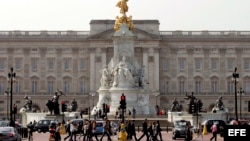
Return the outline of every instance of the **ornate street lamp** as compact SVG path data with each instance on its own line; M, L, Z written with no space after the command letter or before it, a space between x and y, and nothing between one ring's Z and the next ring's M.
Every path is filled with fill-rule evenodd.
M15 121L13 119L13 107L12 109L13 103L13 84L15 81L16 74L17 73L13 72L13 66L10 70L10 73L9 71L8 75L10 86L10 126L14 127L15 125Z
M6 99L7 103L7 120L9 120L9 88L5 91L4 95L5 94L7 98L6 97L7 101Z
M241 98L242 100L242 95L244 95L244 89L243 91L241 87L239 91L238 90L238 94L240 97L240 119L242 119L242 103Z
M235 89L235 120L238 121L238 117L237 106L237 82L239 77L239 73L236 73L237 69L237 68L236 66L235 70L232 75L234 83Z

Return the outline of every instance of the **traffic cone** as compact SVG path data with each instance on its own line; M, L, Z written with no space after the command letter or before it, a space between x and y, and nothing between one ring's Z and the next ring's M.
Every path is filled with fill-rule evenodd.
M208 133L207 130L207 127L205 123L204 125L202 134L205 135L209 134Z
M65 135L63 134L67 134L66 133L65 125L63 124L61 124L60 130L60 134Z

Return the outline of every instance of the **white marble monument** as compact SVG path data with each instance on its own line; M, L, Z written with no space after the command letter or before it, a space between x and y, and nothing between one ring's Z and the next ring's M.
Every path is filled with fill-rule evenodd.
M126 97L127 109L131 110L131 112L134 107L136 110L136 114L151 114L150 110L155 109L149 105L149 97L150 91L148 86L149 84L147 78L148 74L145 74L144 67L137 62L134 55L134 44L136 36L133 34L132 29L134 28L132 22L132 17L127 17L124 11L121 17L117 17L114 28L115 30L113 37L114 49L114 55L108 65L104 64L103 69L99 71L102 74L100 82L101 84L100 88L96 91L99 93L99 100L96 107L101 109L103 103L110 105L110 114L114 114L120 104L120 98L123 93ZM94 113L94 108L91 114L95 114Z

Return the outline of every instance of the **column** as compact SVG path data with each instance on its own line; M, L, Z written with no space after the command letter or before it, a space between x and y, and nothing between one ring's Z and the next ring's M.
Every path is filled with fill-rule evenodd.
M63 67L62 54L62 49L58 48L57 50L56 48L56 57L57 55L56 62L56 84L55 88L59 88L59 89L63 90L62 81L62 71Z
M78 63L79 48L72 48L72 54L73 52L72 57L72 64L73 62L72 69L72 77L73 75L72 80L72 87L71 92L76 93L80 90L78 88L79 84L78 86L79 81L78 76L79 75L78 72L79 72Z
M154 68L155 66L154 71L155 69L154 76L154 87L155 85L154 90L155 88L158 92L159 90L159 49L160 51L159 47L155 48L154 49Z
M40 73L40 77L41 75L40 80L40 92L46 92L46 71L47 67L46 60L46 48L40 48L40 59L39 59L40 61L39 65L40 69L39 71Z
M220 91L224 91L227 92L226 87L225 88L226 82L227 82L225 76L226 78L226 73L224 72L228 72L226 70L227 66L225 65L227 64L225 56L226 50L226 48L224 47L222 48L220 48L219 51L220 55L219 53L220 59L219 57L220 61L220 65L219 63L220 67L220 75L219 73L220 79Z
M30 67L30 48L24 48L23 51L24 56L23 61L24 65L22 66L24 67L23 70L24 77L23 82L23 88L24 92L30 92L30 81L29 77Z
M143 66L145 66L145 73L147 76L147 78L149 78L148 73L148 48L143 48Z
M107 65L107 61L106 54L107 48L101 48L101 53L102 61L102 65Z
M90 73L90 92L96 91L95 90L95 71L96 73L95 66L95 48L89 48L90 58L90 63L89 61L90 65L90 71L89 69Z
M193 47L187 47L187 59L186 57L187 61L187 65L184 67L187 67L188 71L187 72L187 91L190 92L194 91L194 66L195 62L192 60L194 60L193 53L194 50Z

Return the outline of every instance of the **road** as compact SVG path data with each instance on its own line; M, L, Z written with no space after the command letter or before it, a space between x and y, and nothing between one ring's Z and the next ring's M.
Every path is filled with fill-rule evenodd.
M36 132L32 135L34 136L33 138L34 140L32 141L48 141L49 139L49 135L48 131L47 133L38 133ZM185 139L179 139L177 138L176 140L172 140L172 135L171 137L172 133L170 132L162 132L163 140L166 141L182 141ZM203 141L209 141L212 135L210 132L208 135L203 135ZM118 141L118 136L116 135L117 136L112 136L112 141ZM217 141L224 141L224 139L218 135L217 136ZM137 132L137 138L139 138L142 134L142 132ZM64 141L63 138L67 135L61 135L62 139L62 141ZM107 141L107 137L105 137L104 136L103 141ZM146 141L146 137L145 137L140 141ZM29 139L25 138L21 141L29 141L27 140ZM201 139L199 138L195 141L201 141ZM98 136L99 140L101 136ZM196 136L195 134L194 137ZM81 140L82 141L82 137ZM95 141L94 139L93 141Z

